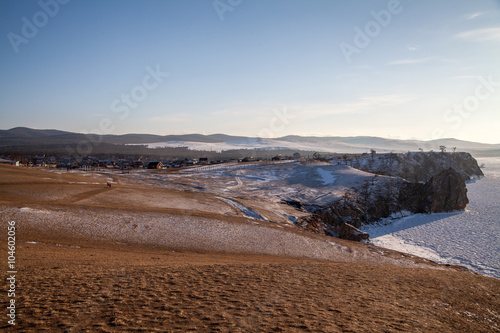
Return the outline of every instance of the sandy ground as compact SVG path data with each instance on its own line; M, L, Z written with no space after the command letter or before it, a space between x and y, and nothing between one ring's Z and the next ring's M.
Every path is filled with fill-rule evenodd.
M384 332L408 331L413 332L500 332L500 281L468 272L460 268L438 265L422 259L366 245L305 233L283 224L252 220L230 205L207 193L161 189L115 179L111 190L106 188L107 175L94 178L70 173L64 174L0 166L0 211L3 242L0 249L6 254L6 222L15 219L17 226L17 326L9 326L6 318L7 290L1 293L3 313L0 327L8 331L37 332L41 331L54 332L192 331L255 332L265 331ZM2 267L6 267L6 255L2 256Z

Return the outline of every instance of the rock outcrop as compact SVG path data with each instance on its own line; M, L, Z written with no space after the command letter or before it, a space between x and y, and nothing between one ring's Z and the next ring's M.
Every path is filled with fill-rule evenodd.
M412 183L396 178L384 183L377 183L364 189L347 191L341 199L309 216L299 220L299 225L308 230L332 235L341 238L360 241L368 238L367 234L357 229L364 224L374 222L380 219L389 217L391 214L403 211L408 211L414 213L428 213L447 212L464 209L468 202L465 180L454 168L448 168L435 175L425 183Z
M391 176L400 177L412 182L426 182L433 176L444 170L451 168L458 172L463 179L467 181L475 177L480 177L484 175L477 162L470 153L462 152L449 153L443 152L411 152L404 154L396 154L392 153L379 155L374 157L365 157L352 160L352 166L359 169L377 174Z
M441 212L447 212L459 210L464 210L469 201L467 197L467 187L460 174L452 168L450 168L433 177L425 185L425 193L427 194L428 204L426 211L430 213Z
M356 241L361 241L368 240L369 238L369 234L358 229L351 225L347 223L342 223L338 229L338 232L339 238L351 240Z
M464 209L468 203L466 184L460 174L452 168L449 168L432 177L426 184L414 183L406 183L401 192L401 205L403 209L417 213L428 213L447 212Z

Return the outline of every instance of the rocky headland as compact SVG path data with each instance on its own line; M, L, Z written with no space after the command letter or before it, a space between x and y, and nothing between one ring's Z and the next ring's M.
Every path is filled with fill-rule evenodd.
M340 199L325 207L315 207L311 215L302 217L297 223L309 231L322 233L346 239L361 241L369 238L368 234L359 230L362 225L374 222L397 214L450 212L464 209L468 203L466 181L484 176L476 160L468 153L433 153L388 154L374 157L372 156L352 161L353 166L376 174L372 180L366 180L361 187L347 189ZM377 177L383 175L392 177Z
M451 168L458 172L465 181L484 176L477 162L471 154L467 152L409 152L404 154L398 154L392 153L356 158L352 159L352 166L358 169L376 174L403 178L411 182L425 182L442 171Z

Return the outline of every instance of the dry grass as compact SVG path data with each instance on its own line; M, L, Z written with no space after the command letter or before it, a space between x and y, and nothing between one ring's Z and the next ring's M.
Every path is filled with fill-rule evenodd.
M436 265L414 258L406 258L407 262L419 262L426 269L366 262L372 250L362 244L340 241L339 245L349 250L353 258L350 263L345 263L249 254L213 253L206 251L185 251L152 244L104 242L89 238L77 238L68 233L42 230L35 224L18 235L21 239L44 242L36 244L18 240L17 325L10 328L4 314L0 327L8 331L33 332L114 332L137 331L182 332L186 331L209 332L367 332L500 332L500 280ZM161 214L190 214L195 218L221 219L229 223L247 223L244 217L227 215L211 202L210 196L197 193L155 190L158 197L164 195L183 204L184 208L145 205L141 198L149 189L141 186L119 185L108 191L102 179L102 185L73 184L69 182L90 182L88 177L49 174L45 172L1 166L0 171L0 203L5 207L30 207L48 209L64 209L76 212L82 204L95 210L127 211ZM115 193L127 193L127 203L113 201ZM387 258L400 258L402 254L385 250ZM3 209L1 225L3 230L8 216ZM3 291L1 306L5 310L7 298ZM1 253L6 253L6 241L0 245ZM56 243L79 247L57 247ZM221 203L220 209L231 209Z

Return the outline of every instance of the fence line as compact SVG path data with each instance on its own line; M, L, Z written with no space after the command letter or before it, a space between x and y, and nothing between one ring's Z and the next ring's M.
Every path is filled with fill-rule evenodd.
M209 171L222 170L243 169L258 166L274 165L279 164L284 164L296 162L295 160L283 160L279 161L275 161L253 162L244 162L238 163L238 162L218 164L213 165L209 165L197 167L193 167L188 169L181 170L180 173L201 172Z

